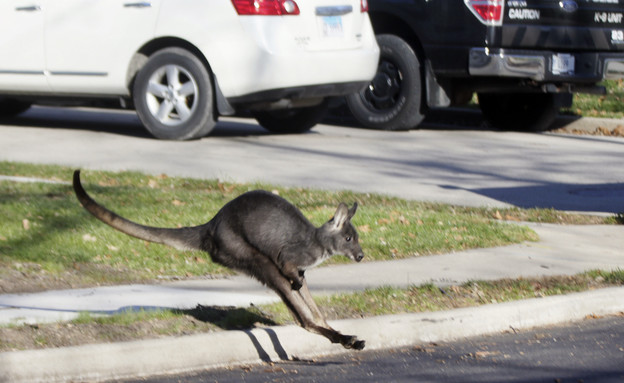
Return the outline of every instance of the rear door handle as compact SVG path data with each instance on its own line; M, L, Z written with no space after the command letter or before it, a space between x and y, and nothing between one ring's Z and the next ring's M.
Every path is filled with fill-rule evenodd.
M124 7L129 8L147 8L152 6L151 2L145 1L143 2L138 2L124 3Z
M27 12L32 12L39 11L41 10L41 6L37 5L32 5L30 6L26 6L16 7L15 9L16 11Z

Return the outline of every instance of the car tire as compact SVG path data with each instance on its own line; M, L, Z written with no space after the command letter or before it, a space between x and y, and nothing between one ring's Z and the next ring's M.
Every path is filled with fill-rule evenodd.
M21 101L13 99L8 99L0 98L0 117L4 117L4 118L16 116L24 112L30 108L32 104L28 102Z
M558 114L564 95L549 93L478 93L478 99L479 105L485 119L493 126L498 129L503 130L538 132L544 131L550 128Z
M205 65L194 55L188 51L180 48L166 48L153 54L137 74L133 88L133 100L138 116L148 131L154 136L160 139L175 140L187 140L200 138L208 134L216 124L213 86L210 74Z
M377 41L380 48L380 59L377 73L369 86L361 91L346 97L347 104L353 115L364 127L376 129L397 131L413 129L419 125L425 118L423 100L423 80L419 58L410 45L398 36L386 34L377 35Z
M327 113L329 102L325 100L317 106L274 110L266 111L254 111L253 115L261 126L271 132L284 134L295 133L302 133L308 131L322 120Z

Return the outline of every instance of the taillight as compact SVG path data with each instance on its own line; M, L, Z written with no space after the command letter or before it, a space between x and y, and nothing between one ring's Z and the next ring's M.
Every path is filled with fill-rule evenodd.
M271 15L275 16L288 15L299 15L300 11L295 1L291 0L231 0L236 10L239 15Z
M361 0L361 13L368 12L369 9L368 0Z
M502 25L504 6L504 0L464 0L465 4L470 10L483 24L490 25Z

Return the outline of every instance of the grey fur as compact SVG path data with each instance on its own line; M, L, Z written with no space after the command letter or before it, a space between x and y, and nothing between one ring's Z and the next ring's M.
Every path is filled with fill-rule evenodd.
M298 323L307 330L323 335L334 343L340 343L346 348L363 349L366 343L353 336L345 336L330 327L311 297L304 274L307 268L315 266L333 255L342 254L359 263L364 255L358 241L358 234L350 221L357 209L357 202L350 209L342 202L330 220L318 228L311 224L297 208L281 197L262 190L247 192L229 202L208 222L200 226L177 228L158 228L137 224L114 213L95 202L86 192L80 183L80 170L75 170L73 184L76 195L83 207L101 221L122 232L140 239L163 244L179 249L204 251L209 253L213 261L253 277L275 291L282 299Z

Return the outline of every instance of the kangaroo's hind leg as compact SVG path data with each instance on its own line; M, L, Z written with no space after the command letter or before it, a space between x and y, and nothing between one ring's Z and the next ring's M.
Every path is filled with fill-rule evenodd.
M309 308L313 315L316 322L322 324L326 328L332 329L327 323L324 316L316 304L308 288L307 282L305 278L302 278L303 283L301 289L297 292L301 296L305 303ZM341 342L345 348L351 348L359 350L363 349L365 346L365 340L359 340L354 336L342 336L346 338L346 342L352 346L348 346Z
M306 304L309 308L317 321L324 324L325 326L329 327L326 321L324 316L316 304L308 288L307 280L303 276L302 281L302 288L298 291L301 296Z
M352 336L344 335L330 327L323 318L321 313L313 302L311 307L300 292L292 289L291 282L284 276L273 262L260 254L256 254L254 258L256 264L254 276L276 292L284 302L295 319L301 326L307 330L324 336L329 339L332 343L338 343L342 344L344 348L362 350L365 345L365 341L358 340L356 336ZM310 295L306 285L306 290L305 295Z

